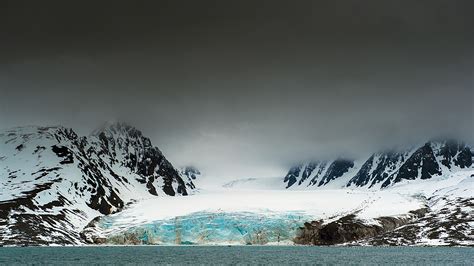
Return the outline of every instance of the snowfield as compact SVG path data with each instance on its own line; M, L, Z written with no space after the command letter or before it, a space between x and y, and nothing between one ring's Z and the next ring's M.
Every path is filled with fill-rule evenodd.
M238 186L233 187L225 186L220 189L202 189L196 194L185 197L157 197L143 200L129 206L121 212L105 217L99 224L99 235L115 244L146 243L150 244L180 244L184 243L199 244L291 244L298 228L306 222L322 219L326 221L334 220L346 215L356 213L359 218L369 223L375 223L373 219L382 216L402 216L413 210L425 207L425 200L390 191L370 191L343 189L308 190L302 191L279 189L270 189L266 186L261 189L243 189ZM261 184L268 184L269 180L264 180ZM235 182L243 185L247 182Z
M359 211L359 217L367 219L383 216L401 215L424 206L423 201L397 193L388 192L368 192L340 189L338 190L302 191L268 190L216 190L212 191L202 190L200 194L177 198L163 197L152 198L136 203L119 213L110 216L114 221L114 226L135 226L161 220L165 220L200 212L228 213L249 212L264 214L269 213L280 213L295 212L303 214L314 219L327 219Z
M201 189L196 194L185 197L157 197L143 200L129 206L121 212L102 219L99 225L101 237L112 239L112 243L127 244L133 243L170 244L190 243L195 244L291 244L298 228L306 222L316 220L333 221L350 214L355 214L357 218L368 224L377 224L376 218L385 216L400 217L408 217L409 212L429 207L436 211L446 207L447 200L470 197L474 188L473 170L465 170L447 177L439 177L432 180L422 180L402 182L391 188L382 190L353 189L341 188L337 189L297 190L285 190L280 178L252 178L235 180L224 184L219 188L215 184L207 186L205 180L201 180ZM421 244L431 244L436 240L420 237ZM266 240L261 240L263 234ZM261 242L254 240L259 238Z

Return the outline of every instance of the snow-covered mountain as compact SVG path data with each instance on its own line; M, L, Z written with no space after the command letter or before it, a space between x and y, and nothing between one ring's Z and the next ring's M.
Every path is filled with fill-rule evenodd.
M305 224L295 239L295 243L323 245L342 244L371 245L472 245L474 241L473 231L474 177L473 153L470 147L464 143L453 140L439 140L428 142L415 148L399 151L376 152L366 159L352 160L340 159L322 162L307 162L291 168L283 181L286 188L291 190L330 191L345 191L350 194L354 191L369 193L387 193L406 196L411 201L419 201L422 207L402 214L377 217L368 222L357 210L332 220L316 219ZM380 206L368 205L366 209L384 209L394 207L389 202L383 202ZM406 205L401 201L396 204Z
M181 175L184 179L188 181L188 185L191 189L195 189L196 187L195 182L201 178L202 174L196 167L192 166L187 166L179 168L179 171Z
M73 130L62 127L21 127L12 129L0 134L0 244L75 244L84 243L84 238L79 234L85 226L96 217L118 212L128 204L141 199L159 196L187 195L189 190L195 187L191 179L184 178L165 157L139 130L121 123L107 125L86 137L80 137Z
M378 189L388 187L400 182L410 180L425 180L437 176L446 176L459 170L473 167L473 154L470 148L464 143L453 140L445 140L441 141L430 141L418 147L404 151L390 151L374 153L367 159L360 160L338 159L331 161L315 161L303 163L291 168L283 180L287 188L350 187L361 187Z
M187 177L191 180L193 180L200 179L198 178L202 175L201 173L196 167L192 166L187 166L180 169L181 174Z
M435 244L472 245L474 173L473 154L468 145L455 141L432 141L409 150L380 152L358 160L344 158L303 163L291 169L285 177L236 179L221 186L212 180L204 182L200 171L194 167L175 168L155 146L135 128L120 123L106 125L86 137L80 137L73 130L62 127L24 127L12 129L0 134L0 245L37 244L73 244L96 243L121 244L313 244L339 244L343 243L413 245Z
M351 160L339 158L331 161L314 161L301 164L291 168L284 179L287 188L294 186L313 187L311 186L318 187L330 185L334 185L334 183L339 183L340 180L344 180L344 176L350 175L357 167L357 164Z
M377 245L460 245L472 246L474 242L474 169L463 169L444 177L436 177L431 179L397 183L384 191L390 190L407 195L412 195L425 198L426 212L422 217L416 219L401 227L396 229L369 239L362 240L362 244Z

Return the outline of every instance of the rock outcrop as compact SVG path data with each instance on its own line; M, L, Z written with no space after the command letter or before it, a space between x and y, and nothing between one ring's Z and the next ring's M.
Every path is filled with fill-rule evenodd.
M382 217L376 218L374 222L369 223L357 218L356 214L353 214L342 217L335 221L325 224L322 220L305 223L294 240L295 244L312 245L332 245L350 243L365 239L373 238L394 230L399 227L404 225L413 220L422 217L426 213L427 209L421 209L412 212L408 215L403 217Z

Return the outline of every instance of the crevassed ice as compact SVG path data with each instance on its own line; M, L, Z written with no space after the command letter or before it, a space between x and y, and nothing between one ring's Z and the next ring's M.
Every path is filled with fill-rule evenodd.
M126 229L120 230L113 230L114 224L113 218L107 217L101 221L100 225L105 231L110 230L106 241L111 244L266 244L271 243L278 244L291 243L296 234L299 227L303 226L303 223L312 219L302 213L296 212L262 214L247 212L230 213L222 212L197 212L189 215L176 217L171 219L156 221Z

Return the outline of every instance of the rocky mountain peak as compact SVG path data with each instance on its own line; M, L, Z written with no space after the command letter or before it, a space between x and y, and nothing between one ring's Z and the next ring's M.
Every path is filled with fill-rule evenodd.
M446 138L427 141L424 144L403 150L397 150L393 149L374 153L359 166L356 166L353 161L342 159L326 162L310 162L300 164L291 168L288 173L284 178L287 188L293 186L325 186L332 183L336 180L346 182L344 186L351 187L384 188L406 180L424 180L439 176L463 169L473 167L473 153L470 147L465 143L459 140ZM346 179L347 175L351 175L347 182L340 178Z
M183 173L191 179L193 180L197 179L197 177L201 175L201 173L196 167L192 166L187 166L182 169L182 173Z
M444 139L446 140L431 141L430 145L435 155L441 157L441 163L448 168L455 167L465 168L470 167L473 163L473 154L470 147L466 143L453 139Z
M284 182L287 183L286 187L288 188L294 185L300 186L302 185L306 187L315 186L319 187L324 186L341 177L348 173L350 169L354 168L354 161L349 159L343 158L338 158L334 160L324 161L311 161L306 163L302 163L296 166L292 167L284 178Z
M187 186L180 174L158 149L138 130L126 124L118 123L98 130L88 137L79 137L74 130L62 127L28 127L16 128L0 133L0 178L0 186L3 190L0 194L0 227L5 227L0 232L0 239L9 239L7 234L15 234L25 236L14 240L24 243L78 243L82 241L78 233L90 220L97 216L110 214L119 211L128 203L137 199L156 196L188 195L187 189L191 189L195 186ZM55 235L50 234L54 229L55 224L60 224L67 229ZM36 231L23 231L33 226L38 227ZM9 220L8 225L1 222Z

